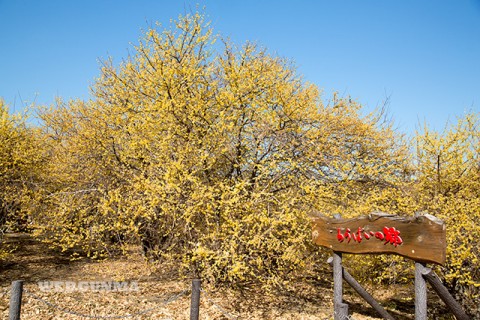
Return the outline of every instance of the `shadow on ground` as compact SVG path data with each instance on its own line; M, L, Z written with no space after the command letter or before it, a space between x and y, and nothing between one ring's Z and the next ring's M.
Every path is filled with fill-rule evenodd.
M0 286L8 286L13 280L23 280L27 282L35 282L47 279L66 279L78 270L75 269L91 261L87 259L73 261L70 257L69 253L62 253L58 250L50 249L46 245L32 238L31 235L23 233L12 233L10 234L5 234L2 242L1 247L11 252L10 258L4 261L0 261Z

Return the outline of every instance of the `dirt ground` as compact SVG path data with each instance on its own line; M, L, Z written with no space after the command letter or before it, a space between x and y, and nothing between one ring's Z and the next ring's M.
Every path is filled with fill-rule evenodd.
M6 234L2 246L12 249L12 255L8 260L0 263L0 314L3 319L8 319L10 292L12 280L24 280L25 290L22 302L21 319L89 319L93 318L162 319L190 319L191 279L179 279L174 270L153 266L147 263L140 254L125 258L100 261L82 260L71 261L70 257L50 249L44 244L33 239L28 234ZM203 289L200 300L200 320L217 319L333 319L332 288L331 279L321 282L300 282L298 287L286 292L278 292L267 296L254 289L241 291L230 289ZM395 286L369 291L397 320L414 319L413 286ZM349 306L350 319L381 319L374 310L367 304L350 288L345 286L345 299ZM431 319L454 319L447 311L438 298L429 296L429 310ZM110 290L94 285L113 281L126 286ZM73 290L73 286L80 287L85 290ZM331 275L326 274L324 279L330 279Z

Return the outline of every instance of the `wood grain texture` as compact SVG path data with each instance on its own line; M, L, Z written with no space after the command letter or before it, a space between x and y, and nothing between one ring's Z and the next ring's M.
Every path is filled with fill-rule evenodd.
M318 217L313 220L312 238L315 244L323 246L338 252L358 254L397 254L421 262L430 262L444 265L446 258L446 228L443 221L433 216L427 214L414 217L403 217L379 213L375 213L366 216L350 219L334 219L326 217ZM401 243L393 244L375 237L375 233L383 231L385 227L397 230L401 239ZM347 229L350 229L351 238L346 237L342 242L336 237L339 232L343 235L347 234ZM355 238L359 228L361 228L362 239Z

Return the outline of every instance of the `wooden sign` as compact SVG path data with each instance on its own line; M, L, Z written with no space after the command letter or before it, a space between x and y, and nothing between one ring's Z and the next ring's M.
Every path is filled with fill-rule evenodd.
M388 253L401 255L417 261L444 264L446 259L446 228L443 221L431 215L426 214L411 218L378 213L363 217L348 219L335 219L324 217L314 218L312 235L314 243L340 252L359 254Z

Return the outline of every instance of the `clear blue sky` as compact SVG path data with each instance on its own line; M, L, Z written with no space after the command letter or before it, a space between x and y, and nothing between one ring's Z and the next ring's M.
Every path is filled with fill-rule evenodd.
M318 85L324 92L324 98L328 99L334 90L345 96L350 96L362 103L367 111L379 106L386 98L390 97L389 111L401 131L411 133L419 122L426 121L440 131L446 122L469 111L480 112L480 0L422 1L353 0L349 1L305 1L217 0L173 1L55 0L0 0L0 96L17 112L26 104L34 101L38 104L52 104L56 96L64 98L88 98L90 85L99 74L99 60L112 56L117 62L126 57L144 30L157 21L167 26L171 19L203 7L216 32L240 44L248 40L254 41L280 56L292 59L305 79Z

